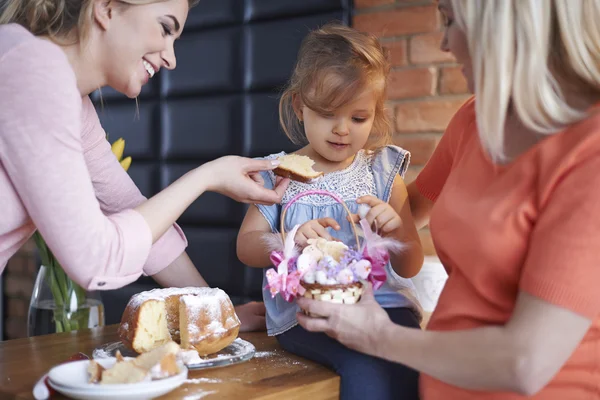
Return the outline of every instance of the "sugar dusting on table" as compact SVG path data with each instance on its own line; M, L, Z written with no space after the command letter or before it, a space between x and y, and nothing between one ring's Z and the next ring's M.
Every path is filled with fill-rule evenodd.
M254 358L262 358L271 357L275 355L276 354L275 351L261 351L255 353Z
M214 378L198 378L194 379L187 379L184 383L192 384L196 384L209 383L211 384L218 383L224 382L220 379Z
M183 396L183 400L198 400L203 398L207 396L218 392L216 391L202 391L204 392L188 395L184 397Z

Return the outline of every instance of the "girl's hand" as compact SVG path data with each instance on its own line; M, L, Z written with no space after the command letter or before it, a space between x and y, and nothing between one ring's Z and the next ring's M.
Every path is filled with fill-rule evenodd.
M396 230L402 226L402 221L399 215L390 204L383 201L374 196L364 196L357 199L357 204L365 204L371 207L365 218L370 225L376 224L377 229L384 234L388 234ZM358 222L359 218L356 214L353 217L354 222Z
M264 181L259 173L261 171L272 170L276 168L278 164L275 160L256 160L248 158L236 156L225 156L205 164L198 168L205 170L204 178L207 190L219 193L229 197L238 202L269 205L280 203L284 193L289 183L289 179L278 179L276 185L272 191L264 187Z
M296 244L302 248L306 247L308 244L308 239L312 239L323 238L327 240L334 240L332 236L327 232L326 228L330 227L336 230L340 229L339 225L333 218L320 218L322 219L311 220L302 225L297 231L295 239Z
M302 313L297 314L298 323L307 330L313 332L323 332L350 348L371 355L377 354L381 341L381 333L389 327L391 322L387 313L377 302L374 297L371 284L365 285L364 291L359 302L351 305L324 302L301 297L296 300L300 308L320 317L310 317Z
M266 330L265 312L266 313L264 302L253 302L255 301L236 306L235 309L236 313L239 318L241 323L240 332L258 331L262 331Z

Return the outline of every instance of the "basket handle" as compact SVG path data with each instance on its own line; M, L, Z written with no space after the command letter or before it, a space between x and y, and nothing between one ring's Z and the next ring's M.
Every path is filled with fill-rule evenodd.
M288 208L299 199L306 196L313 195L323 195L328 196L332 198L342 205L349 218L352 214L345 203L341 198L334 194L330 192L322 190L311 190L304 192L300 193L292 198L286 205L282 211L281 219L280 224L280 229L283 241L285 242L285 218ZM358 233L354 223L350 222L355 238L358 247L360 245Z

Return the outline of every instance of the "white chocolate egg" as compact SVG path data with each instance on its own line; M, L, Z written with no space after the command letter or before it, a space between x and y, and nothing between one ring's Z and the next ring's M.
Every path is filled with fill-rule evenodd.
M326 271L317 271L315 275L315 279L317 283L322 285L326 285L328 280L327 275L325 272Z
M337 274L336 278L338 283L343 284L348 284L353 282L354 280L354 275L352 271L348 268L344 268Z
M361 260L352 265L354 269L354 270L359 278L362 279L366 279L369 275L371 273L372 267L371 263L367 260Z
M303 253L297 258L296 265L298 270L301 274L305 274L309 271L313 271L316 269L318 262L310 253Z
M357 212L358 216L362 219L366 218L366 216L370 210L372 208L367 204L363 204L365 203L358 205L358 210Z
M307 283L310 284L314 284L315 282L315 272L313 271L308 271L302 276L302 280Z

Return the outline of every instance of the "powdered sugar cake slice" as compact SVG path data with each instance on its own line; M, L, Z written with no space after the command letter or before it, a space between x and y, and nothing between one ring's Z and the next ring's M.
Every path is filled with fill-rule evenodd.
M306 156L295 154L287 154L278 158L280 165L272 172L276 175L305 183L309 183L322 176L325 173L316 171L313 169L314 161L310 158Z
M256 350L253 344L240 338L236 338L229 346L214 354L202 357L194 350L182 350L178 355L178 359L182 361L190 371L191 370L214 368L246 362L254 357ZM92 359L102 359L114 357L118 349L125 357L135 357L139 355L126 347L121 341L104 344L95 349L92 354Z

